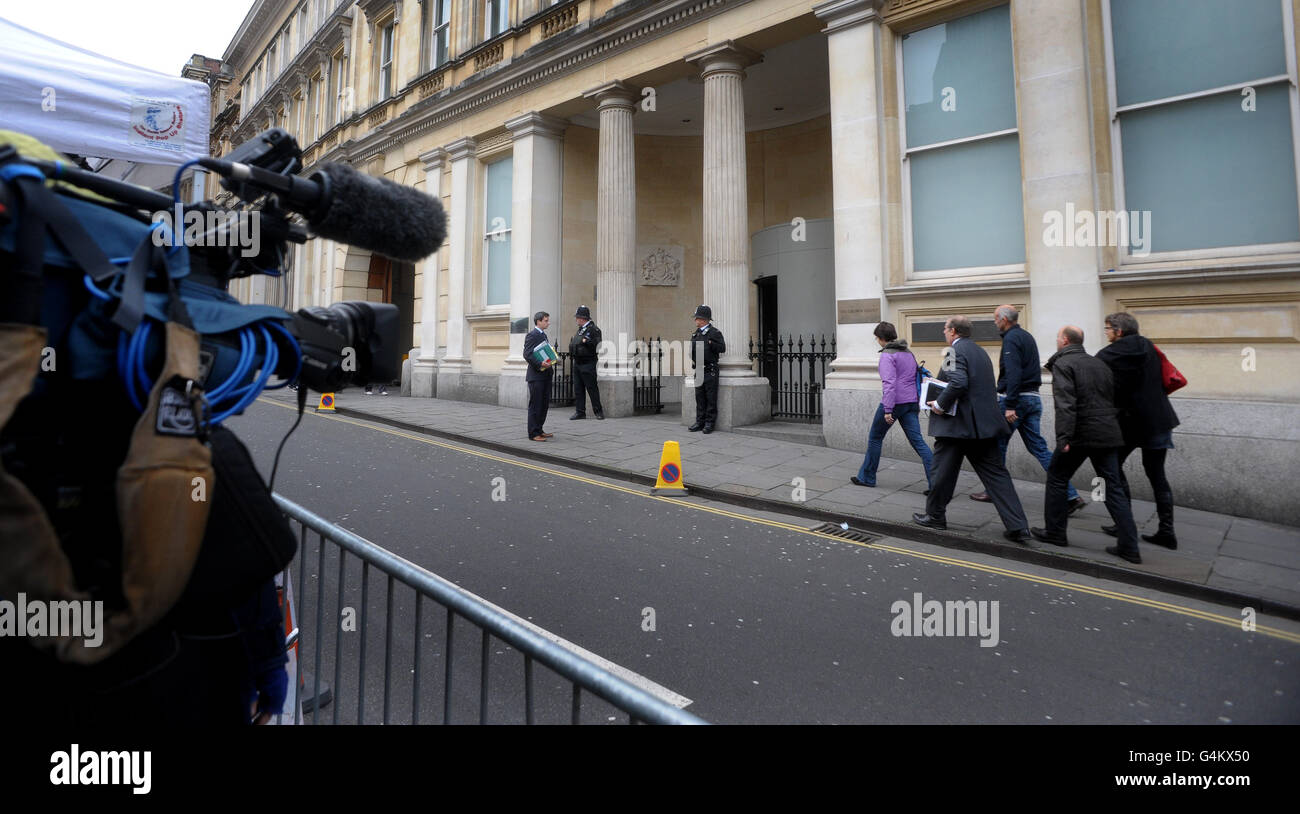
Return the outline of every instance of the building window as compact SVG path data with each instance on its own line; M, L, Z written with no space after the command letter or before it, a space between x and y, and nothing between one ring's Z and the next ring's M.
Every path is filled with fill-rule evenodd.
M432 18L429 22L429 30L431 31L430 46L427 57L430 59L429 68L436 68L447 62L449 54L449 25L451 0L428 0L424 6L432 10Z
M485 205L484 282L486 306L508 305L510 301L511 223L513 157L508 157L487 165L485 185Z
M308 8L305 4L298 12L298 48L300 51L305 47L308 37Z
M310 144L320 137L320 117L319 113L320 97L320 80L319 75L314 75L309 81L307 112L308 121L305 130L304 143Z
M390 22L382 28L380 50L379 77L379 100L387 99L392 95L393 79L393 64L394 24Z
M329 120L332 124L336 124L344 120L351 113L348 95L348 89L346 85L346 62L340 50L331 60L333 82L334 86L331 98L331 109L329 113Z
M1116 209L1151 217L1144 247L1151 252L1197 252L1214 256L1269 251L1292 251L1300 237L1300 200L1297 196L1296 135L1291 124L1297 120L1297 91L1290 85L1287 52L1294 54L1293 31L1289 0L1239 0L1227 7L1207 0L1154 1L1110 0L1105 6L1112 66L1110 95L1112 135L1116 158ZM1138 242L1130 240L1120 262L1133 254Z
M268 78L273 82L277 74L277 67L276 56L277 52L276 45L272 44L268 49L267 60L267 70Z
M939 276L960 269L968 273L1017 270L1026 259L1009 6L1001 6L903 36L900 72L905 103L903 130L904 192L910 203L908 265L911 276Z
M485 0L485 10L486 22L485 39L489 40L503 33L508 26L508 0Z

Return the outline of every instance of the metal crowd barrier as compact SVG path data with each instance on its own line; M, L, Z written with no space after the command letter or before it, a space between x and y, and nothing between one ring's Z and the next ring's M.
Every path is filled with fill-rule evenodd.
M394 582L401 583L415 591L413 657L410 724L420 724L423 601L435 602L445 610L445 661L443 687L443 723L451 723L453 710L454 624L457 618L470 622L481 632L480 655L479 724L488 724L491 643L494 637L523 653L524 723L535 724L534 693L534 662L540 663L573 685L568 719L574 724L581 723L582 691L592 694L628 715L628 724L703 724L707 722L664 701L598 665L566 649L443 578L327 520L276 493L274 499L285 515L300 526L296 598L303 623L314 615L314 630L302 623L293 685L311 700L322 699L322 657L325 646L326 542L338 546L337 608L344 608L347 558L349 554L361 561L360 650L357 672L357 723L365 723L366 644L370 568L376 569L387 578L387 601L385 617L382 722L390 723L392 702ZM323 718L339 724L343 680L342 627L335 619L332 712L313 706L311 723L321 723ZM303 613L308 595L306 587L308 529L318 535L315 599L311 613ZM303 663L310 660L314 668L304 688ZM302 707L295 703L294 724L302 723Z

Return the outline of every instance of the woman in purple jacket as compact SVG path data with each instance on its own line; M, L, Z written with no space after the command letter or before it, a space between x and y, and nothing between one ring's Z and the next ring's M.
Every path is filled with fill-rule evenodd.
M918 365L905 340L898 340L896 328L888 322L880 322L873 331L881 348L879 371L883 387L882 397L869 432L868 451L858 475L850 479L854 485L872 487L876 486L876 475L885 435L895 422L900 424L909 442L924 464L928 485L931 478L932 454L921 433L916 378Z

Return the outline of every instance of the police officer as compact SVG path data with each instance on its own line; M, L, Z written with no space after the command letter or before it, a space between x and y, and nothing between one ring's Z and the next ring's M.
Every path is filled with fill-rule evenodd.
M569 347L570 356L573 361L575 412L569 420L580 420L585 418L586 394L590 394L593 411L596 419L604 421L603 410L597 385L597 351L602 338L600 329L590 318L590 311L586 305L578 306L575 316L578 327L577 332L571 341Z
M719 356L726 351L724 336L711 322L711 307L700 304L693 315L697 330L692 334L692 358L696 366L695 379L696 421L688 430L692 432L703 430L704 435L713 432L716 419L719 381Z

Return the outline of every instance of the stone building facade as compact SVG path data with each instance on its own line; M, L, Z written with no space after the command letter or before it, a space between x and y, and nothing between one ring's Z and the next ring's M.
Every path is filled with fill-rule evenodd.
M239 82L238 116L214 117L214 142L222 153L271 125L284 126L300 141L307 167L337 161L440 196L449 215L449 239L436 255L410 266L321 239L296 249L289 288L292 307L354 299L395 301L410 328L412 395L523 405L522 338L532 312L547 310L563 343L576 306L587 304L607 337L686 339L695 305L708 302L730 345L722 361L722 426L753 424L769 416L769 386L748 359L746 341L767 318L780 333L833 333L837 351L822 393L822 437L829 446L862 449L880 391L873 326L890 320L933 370L940 360L942 318L960 312L976 320L976 341L997 356L993 308L1011 302L1048 357L1061 324L1082 325L1090 353L1100 348L1104 315L1129 310L1191 381L1174 399L1182 420L1169 468L1181 503L1277 520L1297 519L1275 474L1294 472L1300 440L1300 203L1295 0L1140 2L1133 0L376 0L257 0L224 58ZM630 359L619 344L601 381L612 415L631 413ZM1018 476L1041 478L1041 470L1016 442L1009 463ZM272 285L253 279L233 287L247 301L265 300ZM776 287L777 310L760 315L759 280ZM669 392L692 383L684 370Z

